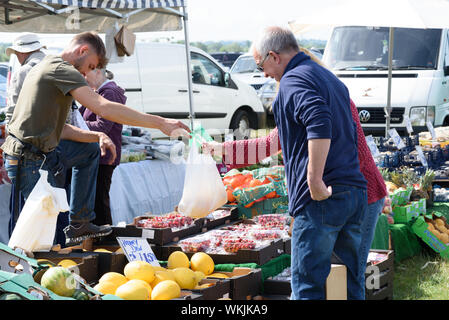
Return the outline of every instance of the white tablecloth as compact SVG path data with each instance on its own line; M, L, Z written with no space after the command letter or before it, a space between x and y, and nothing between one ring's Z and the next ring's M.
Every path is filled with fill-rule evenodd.
M184 184L185 170L185 163L175 164L169 161L161 160L156 159L129 163L123 163L116 167L113 173L110 194L110 201L112 220L114 225L122 221L127 223L131 223L134 217L141 215L150 213L155 214L164 214L172 211L181 199Z

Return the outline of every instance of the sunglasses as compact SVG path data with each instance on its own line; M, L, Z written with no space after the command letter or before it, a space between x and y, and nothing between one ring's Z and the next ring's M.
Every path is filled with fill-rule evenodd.
M265 72L264 71L263 65L269 56L270 56L269 52L268 52L262 61L255 65L257 65L257 70L261 72Z

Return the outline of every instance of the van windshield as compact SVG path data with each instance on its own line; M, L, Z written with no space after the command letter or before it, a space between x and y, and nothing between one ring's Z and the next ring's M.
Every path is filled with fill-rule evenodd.
M232 73L247 73L258 72L256 63L253 57L251 56L245 56L237 59L232 67L230 71Z
M336 27L333 32L329 41L324 60L325 64L334 70L383 70L388 68L389 28L385 27ZM439 45L441 37L441 29L428 29L394 28L394 43L392 65L392 70L399 70L436 69L439 50Z

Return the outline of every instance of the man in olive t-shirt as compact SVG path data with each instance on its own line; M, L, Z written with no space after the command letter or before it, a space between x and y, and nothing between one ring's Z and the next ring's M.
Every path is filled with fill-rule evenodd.
M102 156L109 149L112 154L111 161L114 161L116 155L114 145L107 135L101 132L88 131L77 128L65 122L73 99L105 119L124 124L149 128L155 128L170 136L188 136L189 128L180 121L142 113L126 106L103 98L92 90L87 84L84 77L88 72L97 68L105 67L106 63L104 43L96 33L85 32L75 36L60 56L48 56L37 66L31 70L24 82L15 110L8 127L9 135L1 147L4 151L6 160L5 166L14 184L17 172L20 172L20 189L26 198L39 178L39 167L50 171L49 182L54 183L61 167L59 159L75 162L82 170L75 170L72 179L70 207L70 225L64 230L68 243L79 242L89 237L95 237L108 234L113 230L108 226L96 226L90 222L95 218L94 209L96 181L98 163L93 164L93 160L86 157L82 146L98 142ZM70 140L64 147L56 148L61 139ZM57 152L62 153L61 158Z

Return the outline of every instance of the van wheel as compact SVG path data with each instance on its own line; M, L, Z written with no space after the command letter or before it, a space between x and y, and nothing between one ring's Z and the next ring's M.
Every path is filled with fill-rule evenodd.
M245 140L250 138L251 134L251 125L250 116L248 112L244 110L238 110L234 115L231 121L231 125L230 126L231 128L234 132L234 139L237 140Z

